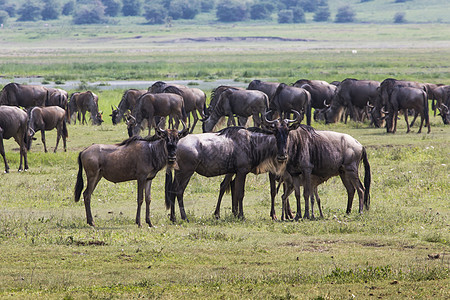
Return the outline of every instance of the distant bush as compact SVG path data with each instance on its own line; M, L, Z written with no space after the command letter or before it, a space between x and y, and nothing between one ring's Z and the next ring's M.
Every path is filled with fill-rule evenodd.
M101 0L103 4L105 7L105 15L109 16L114 17L118 16L121 10L122 6L122 1L120 0Z
M15 17L16 15L16 4L12 3L9 3L5 0L0 0L0 6L1 10L5 11L8 13L9 17Z
M302 23L306 22L305 15L303 9L299 7L295 7L292 9L293 13L293 22L296 23Z
M55 0L44 0L44 6L42 10L41 15L43 20L54 20L59 18L61 11L60 2Z
M275 6L273 3L269 2L261 1L263 2L258 2L251 5L250 8L250 18L254 20L269 20L271 19L271 15L275 8Z
M106 22L105 13L105 6L98 0L89 5L83 5L77 9L73 17L73 24L97 24Z
M403 12L397 12L394 17L394 23L404 23L405 21L404 16L405 18L405 13Z
M62 14L66 16L67 16L71 15L74 11L75 5L75 1L72 0L67 2L63 5L62 12Z
M148 23L149 24L164 24L168 16L167 10L160 4L146 4L144 8L144 16Z
M24 3L23 3L21 7L19 8L17 12L19 16L18 21L36 21L41 19L41 6L38 2L32 1L28 1Z
M215 0L200 0L201 11L204 12L208 12L215 8L216 2Z
M216 11L216 16L218 21L227 22L234 22L243 21L248 18L248 12L246 4L241 1L237 0L231 0L233 1L226 0L222 0L217 4Z
M142 4L141 0L123 0L122 13L125 16L136 16L141 15L141 12ZM153 1L152 4L155 4Z
M339 8L335 18L335 22L337 23L341 23L354 22L355 14L355 13L351 7L349 6L344 6Z
M193 19L199 13L201 9L201 5L199 1L195 0L171 0L170 3L168 13L174 20L181 19Z
M293 11L290 9L283 9L285 10L280 10L278 13L278 23L282 23L280 24L287 23L293 23Z
M313 20L317 22L324 22L328 21L330 17L330 13L328 5L324 6L320 6L316 11L313 17Z
M0 10L0 24L4 24L6 23L8 18L9 18L9 16L8 12L4 11L5 10Z

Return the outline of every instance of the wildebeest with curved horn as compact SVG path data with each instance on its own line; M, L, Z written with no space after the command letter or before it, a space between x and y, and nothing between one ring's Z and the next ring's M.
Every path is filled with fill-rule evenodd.
M83 194L85 208L87 220L87 224L94 226L93 219L90 206L91 196L101 178L115 183L133 180L137 180L137 203L136 224L141 228L140 212L145 190L146 214L146 222L151 228L152 224L150 220L151 183L156 174L167 165L172 168L176 159L176 152L178 140L187 134L188 129L183 121L183 130L179 131L170 129L163 130L158 127L156 135L146 138L142 138L138 136L134 136L126 140L119 144L113 145L94 144L79 153L78 160L79 167L75 189L75 202L79 201L84 185L82 171L84 167L87 179L87 186Z
M318 183L313 181L313 176L317 177L322 183L332 177L339 175L347 191L348 197L346 213L350 213L351 211L355 190L358 194L359 200L359 212L362 213L364 206L369 210L370 200L370 188L371 180L370 165L367 156L366 149L354 138L346 134L329 131L316 131L311 127L302 125L289 133L289 141L287 146L288 160L286 167L286 171L291 175L297 202L296 220L301 219L300 186L304 187L303 194L305 206L304 218L309 218L309 200L314 188ZM360 182L358 168L361 161L363 162L365 171L364 180L364 185Z
M12 136L16 142L19 146L20 150L20 160L19 171L23 171L22 164L24 160L24 169L27 170L28 168L27 151L26 147L27 139L27 125L28 117L26 112L21 109L17 107L9 106L0 106L0 152L3 158L5 166L5 173L9 173L9 166L6 159L4 146L3 141L5 139L10 139Z
M188 120L188 127L190 127L190 133L192 133L199 118L198 117L197 112L200 114L201 118L205 118L206 102L206 94L201 90L197 88L191 88L183 85L175 84L170 84L160 81L156 81L150 88L149 86L148 92L155 93L171 93L178 94L182 96L184 101L184 105ZM194 121L191 127L190 115L192 114Z
M110 116L112 117L112 123L113 125L117 125L120 121L125 119L125 113L129 110L133 112L138 98L144 94L147 93L147 90L129 89L124 92L124 93L118 105L115 110L111 105L112 113Z
M300 117L299 121L301 122L306 113L307 124L310 125L311 123L311 96L309 92L305 89L286 85L285 83L280 83L278 87L272 100L269 105L269 109L273 111L277 111L281 115L288 119L290 113L294 110L300 113Z
M89 112L93 125L100 125L103 121L102 116L102 112L98 112L98 96L94 93L90 91L84 92L76 92L71 95L68 105L67 114L67 121L70 123L74 114L77 113L78 122L80 120L80 116L82 116L81 124L87 124L86 117L85 118L86 112Z
M130 137L133 135L139 135L141 128L141 124L145 118L148 122L149 134L153 125L156 130L155 117L165 117L169 116L176 119L176 123L175 127L178 127L179 120L186 122L187 117L182 96L177 94L167 93L155 94L148 92L138 98L133 114L131 118L133 122L127 122L128 128L128 133Z
M264 92L268 97L270 102L272 101L276 91L280 83L272 82L266 82L259 80L256 79L249 83L247 90L258 90Z
M182 219L186 219L183 200L184 192L191 177L196 172L203 176L210 177L236 174L234 187L235 191L234 195L239 206L238 217L243 217L243 200L245 188L245 180L248 173L258 174L268 172L279 174L283 173L287 159L286 145L289 131L293 128L288 126L297 120L269 121L267 129L235 127L228 127L216 133L191 134L179 141L177 152L177 162L178 168L175 169L173 181L166 176L166 190L166 205L171 205L170 219L175 222L175 200L177 198Z
M203 132L211 132L216 124L222 117L227 116L228 118L227 126L236 126L234 115L246 118L252 115L255 127L259 127L261 124L261 118L268 109L269 103L267 95L261 91L253 90L248 90L229 88L220 93L219 99L215 105L211 113L206 120L203 120L203 124L202 126Z
M26 108L37 106L45 106L45 104L49 94L49 92L46 88L42 86L32 85L27 85L15 83L9 83L3 87L0 96L0 105L20 106Z
M418 132L420 134L424 122L428 129L428 133L430 133L429 110L427 94L423 89L413 87L395 86L393 89L388 101L387 132L396 133L398 111L403 109L408 133L410 132L410 125L408 122L408 109L414 109L415 113L421 115L421 123Z
M48 107L35 107L31 109L29 113L28 128L28 142L27 149L30 150L33 137L36 131L41 131L41 139L44 147L44 151L47 152L46 142L45 137L45 131L51 130L55 128L57 129L57 135L56 144L54 149L54 153L56 153L59 142L62 136L63 141L64 151L67 151L66 145L66 141L68 134L66 123L65 110L58 106L50 106Z
M307 90L311 95L311 107L316 109L320 109L325 108L325 104L330 104L336 90L336 85L331 84L325 81L320 80L316 80L300 79L295 82L292 86L303 88Z

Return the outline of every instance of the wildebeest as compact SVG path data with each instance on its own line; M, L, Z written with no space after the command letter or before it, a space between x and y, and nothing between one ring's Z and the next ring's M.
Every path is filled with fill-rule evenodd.
M247 90L258 90L264 92L269 98L269 102L271 102L280 83L272 82L264 82L260 80L254 80L248 85Z
M91 196L99 181L103 177L107 180L115 183L133 180L137 180L137 210L135 223L141 227L140 212L145 190L146 214L146 222L149 226L153 226L150 220L150 196L152 180L160 170L166 166L172 167L176 159L176 152L178 140L187 134L188 130L183 121L183 130L179 131L170 129L164 131L158 127L156 135L146 138L142 138L138 136L134 136L126 140L119 144L113 145L94 144L79 153L78 160L79 167L75 189L75 202L79 201L84 185L82 171L84 167L87 179L87 186L83 194L87 220L87 224L94 226L93 219L90 206Z
M366 109L368 103L373 104L378 96L378 88L381 84L377 81L371 80L360 80L349 78L343 80L337 88L334 96L329 107L325 112L325 117L326 123L334 123L338 122L345 107L354 121L362 121L362 119L358 119L359 114L358 109Z
M211 93L210 100L210 104L205 110L205 112L206 118L202 119L203 122L212 112L220 97L221 93L229 89L240 90L244 90L244 88L229 86L222 85L215 88L213 89ZM237 116L239 126L245 126L247 122L248 118L246 117Z
M395 86L393 89L388 101L387 132L396 133L398 111L403 109L407 128L407 133L411 132L410 131L410 125L408 122L408 109L414 109L415 113L421 115L421 123L419 128L418 133L420 133L425 120L425 126L428 126L428 134L430 131L429 112L427 95L425 91L421 89L413 87Z
M129 109L132 113L136 104L137 99L144 94L147 93L147 90L128 89L124 93L118 106L116 109L112 107L112 114L111 114L113 126L119 123L120 121L124 119L124 115Z
M201 118L205 118L206 102L206 94L201 90L197 88L192 88L182 85L174 84L170 84L160 81L154 83L150 88L149 86L148 92L155 93L173 93L181 95L183 97L185 110L188 118L188 127L190 127L190 133L192 133L199 118L198 117L197 112L200 114ZM194 121L191 127L190 115L192 114Z
M175 221L174 205L177 197L182 220L186 218L183 201L184 192L190 179L194 172L207 177L225 175L229 176L235 174L234 195L238 205L238 217L243 217L243 200L245 188L245 180L248 173L260 174L266 172L277 174L283 173L287 158L286 145L289 131L293 128L288 127L289 123L293 123L297 120L269 121L265 120L269 123L268 129L233 127L228 127L216 133L207 133L190 135L180 140L177 150L177 162L178 168L175 168L173 182L170 178L166 184L166 205L171 205L170 220Z
M371 181L370 166L365 148L355 139L349 135L330 131L317 131L308 126L302 125L295 130L292 130L289 134L289 141L287 147L288 159L286 167L286 171L291 175L297 202L297 210L295 220L301 219L300 186L304 187L303 193L305 204L304 218L309 218L309 200L314 187L319 183L313 181L312 176L317 177L322 182L339 175L343 183L347 190L348 197L346 213L351 213L353 198L356 190L359 197L359 212L362 213L364 206L369 210L370 200L370 185ZM364 186L360 181L358 173L358 168L361 161L363 162L365 171L364 180Z
M169 116L176 119L176 127L178 127L179 120L186 122L187 117L182 96L170 93L154 94L149 92L142 95L137 101L132 117L133 122L127 122L129 136L138 135L141 129L141 124L144 119L148 121L149 135L152 127L153 126L156 130L155 117L165 117Z
M435 116L436 114L436 109L440 110L442 117L442 104L443 104L448 107L448 103L450 102L450 85L442 85L444 86L439 86L434 89L433 90L432 95L432 108L434 111Z
M211 113L206 120L203 120L203 124L202 126L203 132L211 132L216 124L222 117L227 116L228 120L227 126L236 126L234 115L246 118L252 115L255 127L259 127L261 124L261 118L268 109L269 105L269 101L267 95L261 91L253 90L246 90L230 88L225 90L220 94L219 99L215 105Z
M82 118L81 124L87 124L86 117L85 118L86 112L90 112L90 117L94 125L100 125L103 121L102 117L102 113L98 111L98 96L94 93L90 91L84 92L76 92L71 95L68 105L67 114L67 121L70 123L74 114L77 113L78 122L81 114ZM76 123L76 120L73 122Z
M22 110L17 107L9 106L0 106L0 152L3 158L5 166L5 173L9 173L9 166L6 159L4 146L3 141L5 139L10 139L12 136L16 142L19 146L20 150L20 160L19 171L23 171L22 164L24 160L24 166L26 171L28 169L27 152L26 146L27 140L27 125L28 117L26 112Z
M45 104L49 94L49 92L46 88L42 86L32 85L27 85L15 83L9 83L3 87L0 96L0 105L20 106L26 108L37 106L45 106Z
M316 109L320 109L324 108L326 104L330 104L333 97L336 89L336 85L331 84L325 81L320 80L316 80L300 79L295 82L292 86L303 88L307 90L311 95L311 107Z
M29 135L27 149L30 150L33 137L36 131L41 131L41 139L44 147L44 151L47 152L46 142L45 137L45 131L51 130L55 128L57 129L57 136L56 143L54 151L56 153L61 136L63 140L64 151L67 151L66 145L66 141L68 134L66 123L65 114L66 113L64 109L58 106L51 106L47 107L35 107L31 109L29 113L28 128Z
M304 115L306 114L307 124L310 125L311 123L311 96L309 92L305 89L297 87L289 86L283 83L280 83L274 95L272 100L269 105L269 109L277 112L281 115L288 119L290 113L294 110L300 113L300 123L302 120Z
M67 107L68 101L68 95L67 91L57 88L47 88L49 94L45 102L45 106L58 106L64 109L68 108Z

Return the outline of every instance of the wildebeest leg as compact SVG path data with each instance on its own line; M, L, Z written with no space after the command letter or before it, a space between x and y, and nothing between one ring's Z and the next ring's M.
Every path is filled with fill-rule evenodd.
M239 205L239 209L238 218L244 218L243 207L243 200L245 192L245 187L246 173L237 173L236 176L235 180L234 193L235 198Z
M319 211L320 215L320 218L323 218L323 214L322 210L320 196L319 198L318 192L318 188L319 187L315 186L314 191L315 198L316 198Z
M282 215L281 219L282 221L286 220L294 218L290 209L289 198L288 198L294 189L294 186L289 184L285 182L283 185L284 192L282 196Z
M87 186L83 194L85 208L87 220L87 224L91 226L95 226L94 224L90 206L91 198L91 196L101 178L101 175L99 174L99 170L95 170L88 173L86 170L87 184Z
M144 190L146 186L146 179L138 179L137 182L137 210L135 223L139 226L137 227L142 227L140 219L140 215L141 207L143 202Z
M248 119L247 117L238 116L238 125L244 127L246 126Z
M227 174L223 180L220 185L220 188L219 195L214 215L218 220L220 217L220 207L222 199L224 194L231 184L232 178L234 174Z
M294 189L295 193L296 200L297 204L297 210L296 215L294 219L297 221L300 219L301 219L301 199L300 188L301 184L299 176L292 176Z
M150 213L151 195L151 190L152 180L148 179L147 179L145 183L145 194L146 212L146 216L145 218L147 223L149 227L152 227L152 224L150 218Z
M174 192L173 197L177 197L181 218L184 220L189 221L187 218L184 207L183 196L188 183L189 183L190 179L193 174L193 170L188 173L182 174L175 172L175 177L173 185L173 190Z
M4 147L3 138L3 129L0 128L0 153L2 156L4 161L5 167L5 173L9 173L9 166L6 159Z
M191 112L194 120L190 131L189 133L192 133L198 120L198 117L197 112L198 111L194 110ZM190 123L190 117L189 119L189 125Z
M46 153L48 152L47 149L45 139L45 131L43 128L41 131L41 140L43 144L44 148L44 152Z
M308 219L310 218L309 209L309 205L310 197L312 193L311 174L310 172L304 172L303 177L304 181L304 185L303 195L305 203L305 210L303 218Z
M348 174L342 173L339 175L347 191L348 198L347 207L346 213L349 214L351 213L352 206L355 190L355 189L351 181L348 177Z
M414 117L411 123L410 122L410 127L414 127L413 126L419 114L416 110L414 113Z
M86 115L86 111L82 111L82 125L86 124L87 126Z
M272 173L269 173L270 192L271 198L271 207L270 216L272 219L273 220L277 220L277 217L275 211L275 198L277 194L276 185L276 175Z
M410 131L410 127L408 119L408 109L404 109L404 114L405 120L407 127L407 133L411 132Z
M62 135L62 125L63 124L57 126L57 136L56 143L54 151L54 153L56 153L59 142Z
M19 134L14 137L14 138L16 142L19 146L20 152L20 163L18 171L28 170L27 151L25 140L25 136L21 134ZM23 164L21 163L24 163L24 169L22 168Z
M425 119L423 114L421 114L421 121L419 129L417 133L421 133L422 127L423 127L424 119Z

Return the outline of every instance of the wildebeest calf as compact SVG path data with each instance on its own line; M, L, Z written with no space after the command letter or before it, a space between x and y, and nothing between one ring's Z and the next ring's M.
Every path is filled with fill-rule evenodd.
M56 143L54 151L56 153L61 136L63 140L64 151L67 151L66 144L66 139L68 135L65 116L65 110L58 106L51 106L49 107L36 107L32 108L29 114L28 129L28 136L29 134L27 149L29 150L31 146L32 139L36 131L41 131L41 137L45 152L48 152L46 147L45 132L51 130L55 128L57 129L57 136Z

